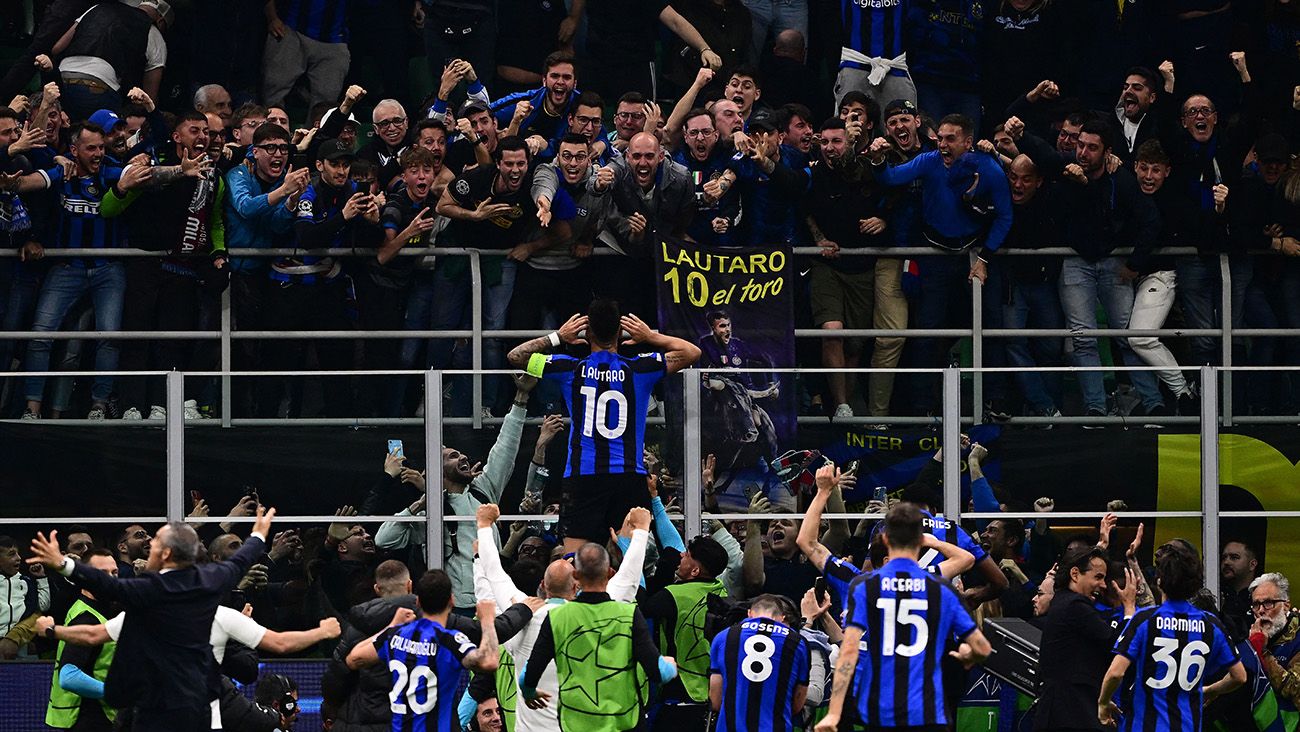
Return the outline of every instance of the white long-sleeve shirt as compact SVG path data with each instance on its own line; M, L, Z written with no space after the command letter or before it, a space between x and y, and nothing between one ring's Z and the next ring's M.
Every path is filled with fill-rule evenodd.
M502 566L496 545L491 541L493 528L478 529L479 557L474 566L475 591L480 598L493 598L499 611L521 601L528 596L516 587ZM644 557L650 534L644 530L634 530L631 542L618 571L608 584L607 591L612 599L622 602L634 602L640 582ZM534 614L527 628L503 644L515 660L515 668L521 670L530 657L544 621L552 608L565 604L565 599L552 598ZM531 709L521 702L516 709L516 732L560 732L556 702L539 710ZM537 688L551 695L552 700L558 700L558 679L553 660L543 672Z

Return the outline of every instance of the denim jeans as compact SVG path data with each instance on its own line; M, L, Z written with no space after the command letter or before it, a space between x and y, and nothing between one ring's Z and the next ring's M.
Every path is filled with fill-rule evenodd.
M55 265L47 274L37 302L32 331L58 331L68 312L81 297L89 294L95 313L95 328L101 331L120 331L126 284L125 267L121 262L111 262L103 265L86 267L71 263ZM35 372L49 371L51 339L34 339L29 344L24 370ZM119 349L117 340L103 340L96 345L95 371L106 372L117 370ZM91 393L94 402L106 402L112 392L113 380L112 376L96 376ZM26 379L26 398L30 401L42 401L46 376L37 374Z
M123 102L122 93L106 88L91 87L86 85L64 83L60 85L62 91L60 99L64 111L73 122L87 119L96 111L100 109L120 109Z
M1111 328L1128 328L1135 299L1133 284L1122 280L1119 273L1125 261L1117 257L1104 258L1096 262L1089 262L1077 256L1064 259L1060 280L1061 302L1071 330L1092 329L1097 327L1097 308L1099 303L1106 313ZM1107 399L1104 384L1104 375L1100 370L1080 371L1077 376L1082 391L1086 410L1106 411ZM1147 410L1164 403L1154 375L1150 372L1129 371L1130 380ZM1096 367L1101 365L1096 337L1073 336L1072 362L1077 367ZM1146 365L1133 351L1125 337L1114 340L1125 366L1142 366Z
M1007 366L1019 368L1015 375L1015 381L1030 409L1039 414L1049 415L1056 411L1061 401L1061 372L1037 372L1034 367L1053 367L1062 365L1062 341L1058 338L1033 338L1018 337L1005 339ZM1042 283L1013 283L1010 287L1010 302L1003 306L1003 324L1005 328L1064 328L1064 320L1057 283L1046 282Z
M1218 257L1213 256L1187 256L1176 259L1177 289L1177 301L1183 313L1188 328L1219 328L1221 304L1220 295L1221 277ZM1229 270L1233 316L1231 325L1235 328L1243 327L1246 292L1253 278L1254 263L1249 255L1229 255ZM1191 366L1214 365L1221 363L1219 340L1211 336L1191 337ZM1233 345L1244 348L1245 338L1234 338Z
M749 62L752 66L758 66L762 53L771 47L770 41L783 30L792 29L799 31L806 42L809 34L808 29L809 5L808 0L743 0L744 5L750 10L752 26L752 39Z

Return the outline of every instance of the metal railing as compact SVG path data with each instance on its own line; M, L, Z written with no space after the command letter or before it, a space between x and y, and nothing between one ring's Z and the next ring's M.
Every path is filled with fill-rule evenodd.
M233 369L233 341L244 340L287 339L470 339L473 381L470 423L479 428L483 423L483 341L487 339L524 339L546 334L547 330L484 330L482 319L482 256L504 256L506 251L440 247L402 248L398 256L462 256L470 258L471 328L467 330L399 330L377 331L342 330L296 331L237 330L229 287L222 293L220 325L216 331L0 331L0 339L40 339L65 340L98 339L157 340L163 339L220 340L220 363L221 425L268 423L232 419L231 375L253 375ZM973 393L971 419L977 423L983 421L983 385L985 338L1150 337L1219 337L1222 367L1233 368L1233 337L1300 337L1300 329L1234 329L1231 278L1228 254L1202 255L1193 247L1156 249L1161 255L1218 257L1220 276L1220 328L1098 329L984 328L982 285L978 279L971 282L971 328L914 329L795 329L795 338L937 337L942 338L971 338ZM255 258L304 255L346 257L373 256L373 250L358 248L303 249L299 248L234 248L227 251L230 256ZM974 253L946 251L931 247L885 247L841 250L840 256L930 257L937 256L968 256L973 263ZM47 258L90 257L142 258L175 256L165 252L130 249L50 249L44 250ZM1073 249L1058 248L1000 250L997 256L1077 256ZM1227 371L1222 397L1224 425L1258 420L1235 418L1232 404L1231 371ZM927 418L872 418L872 422L889 424L927 423ZM795 247L795 255L821 255L818 247ZM610 249L597 249L595 256L622 256ZM17 251L0 249L0 258L19 256ZM1273 252L1251 250L1243 255L1268 256ZM1115 257L1132 251L1122 247L1110 253ZM1020 418L1030 424L1034 418ZM401 423L366 421L378 424Z
M1219 518L1300 517L1300 511L1219 511L1219 425L1224 416L1219 412L1219 378L1228 372L1208 366L1199 368L1201 385L1199 422L1200 428L1200 510L1173 510L1126 513L1122 515L1147 518L1196 518L1202 521L1202 545L1214 552L1220 547ZM1042 513L984 513L964 511L961 501L961 424L969 420L962 415L961 378L974 369L943 368L941 430L944 514L951 519L1042 518ZM166 456L166 516L150 516L148 520L186 520L198 523L247 522L253 519L223 517L186 518L185 469L186 427L202 423L185 423L183 416L184 378L200 374L149 372L166 379L167 415L165 422ZM431 567L443 566L443 526L449 522L473 522L475 515L445 515L443 476L440 470L427 471L427 516L372 515L347 517L349 523L392 522L423 523L426 558ZM702 370L692 369L683 372L683 422L680 437L686 466L701 464L703 443ZM423 448L427 456L440 455L447 421L442 412L443 371L421 371L424 382ZM749 518L748 514L704 511L702 476L698 470L683 470L682 506L685 535L690 538L700 533L704 521ZM118 523L126 518L65 517L5 517L5 523L49 525L70 522ZM326 523L338 520L338 516L315 514L281 517L290 523ZM1065 511L1051 513L1053 519L1100 519L1105 512ZM763 513L762 519L803 518L802 513ZM1206 582L1217 593L1219 581L1217 573L1208 572ZM535 515L504 515L504 520L537 520ZM824 518L863 518L866 514L826 514ZM848 373L869 373L868 369L846 370ZM799 369L786 369L784 373L800 373Z

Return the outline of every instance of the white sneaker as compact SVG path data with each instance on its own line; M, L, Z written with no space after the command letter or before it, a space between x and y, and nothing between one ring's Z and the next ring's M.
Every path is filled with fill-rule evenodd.
M167 412L165 407L157 405L150 406L151 407L148 419L153 420L165 420Z
M188 421L201 420L209 418L200 412L196 400L184 400L184 419Z
M481 409L481 419L485 420L489 420L494 418L491 408L484 405Z
M832 419L851 418L854 416L852 408L848 403L840 403L835 410Z
M21 417L21 421L37 421L43 419L39 411L35 412L28 409L24 411L23 415Z
M94 405L87 415L87 419L93 421L103 421L105 418L105 408L101 405Z
M138 421L144 419L138 408L134 407L131 407L123 413L121 419L129 421Z

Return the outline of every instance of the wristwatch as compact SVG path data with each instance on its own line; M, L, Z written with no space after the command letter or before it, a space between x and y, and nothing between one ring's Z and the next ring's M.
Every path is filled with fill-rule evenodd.
M56 640L56 635L55 630L56 626L53 625L49 627L44 631L44 636L51 640Z

